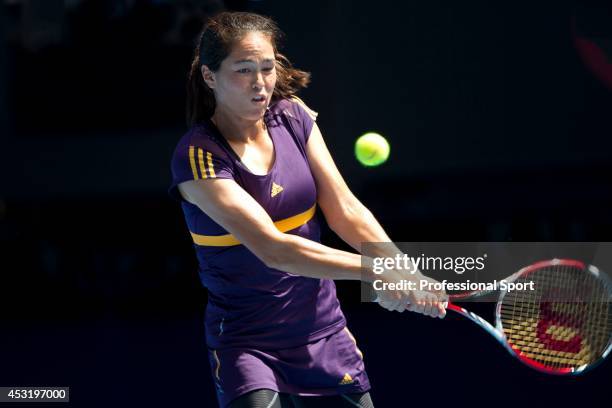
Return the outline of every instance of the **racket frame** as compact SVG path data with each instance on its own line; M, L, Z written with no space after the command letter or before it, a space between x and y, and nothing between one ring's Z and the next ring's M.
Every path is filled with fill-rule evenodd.
M556 369L545 366L537 361L526 356L515 347L512 344L504 333L501 318L501 309L504 298L508 291L506 290L498 290L500 293L495 310L495 326L478 315L449 301L446 305L446 308L467 318L478 325L492 336L512 355L528 366L536 370L547 374L558 375L579 375L591 370L600 364L608 356L612 349L612 336L608 341L607 345L598 357L593 363L583 365L579 367L560 368ZM591 265L587 266L582 262L569 259L554 259L538 262L523 268L504 280L511 283L520 277L524 277L544 267L561 265L577 267L590 273L602 280L609 290L612 288L612 282L606 274L601 272L595 267ZM471 298L482 296L494 291L489 291L481 292L475 291L460 295L450 296L450 299L467 300ZM609 294L608 303L612 300Z

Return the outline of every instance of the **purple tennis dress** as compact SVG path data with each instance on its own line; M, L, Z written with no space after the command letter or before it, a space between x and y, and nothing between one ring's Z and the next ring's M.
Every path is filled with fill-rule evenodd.
M363 392L370 389L361 354L353 337L346 327L346 321L338 303L334 281L326 279L315 279L291 274L268 267L247 248L197 207L182 199L176 185L188 180L214 178L232 179L251 195L267 212L280 230L320 242L320 226L316 211L317 190L306 154L306 144L316 116L298 98L273 101L266 112L264 119L275 150L275 162L267 175L257 175L250 172L210 120L193 126L180 140L172 158L173 181L168 193L181 202L187 226L191 234L199 263L199 272L202 283L209 290L205 323L210 362L221 407L248 391L264 388L292 394L316 396Z

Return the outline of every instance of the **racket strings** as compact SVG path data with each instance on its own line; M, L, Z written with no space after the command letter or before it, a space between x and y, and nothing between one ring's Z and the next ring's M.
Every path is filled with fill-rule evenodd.
M576 330L572 330L572 328L580 327L579 321L572 318L576 317L576 313L573 313L567 308L575 305L568 303L557 302L556 307L556 314L553 329L552 333L544 333L547 337L549 334L553 336L545 340L549 343L556 342L565 347L565 350L558 345L552 348L558 351L561 357L563 352L568 352L571 359L572 354L577 354L575 350L569 350L571 344L576 349L577 343L575 342L571 343L567 342L571 339L576 339L580 333ZM583 297L578 291L581 287L580 285L572 285L575 291L574 296ZM588 354L588 349L584 347L581 351L582 354ZM545 312L540 318L550 320L550 316L547 317ZM593 305L597 308L601 309L601 305L594 302ZM559 326L565 328L564 333L560 333ZM559 358L559 363L567 363L569 362ZM584 357L578 353L577 358ZM579 308L584 307L584 305L578 305ZM587 319L587 324L592 321ZM586 313L584 310L579 313ZM594 314L598 314L597 309ZM540 332L540 341L542 336ZM587 327L587 331L590 329Z
M546 266L519 277L515 282L525 282L534 281L535 290L516 291L507 293L502 300L499 318L508 342L517 353L549 368L556 369L577 368L591 363L597 360L608 346L612 332L612 313L610 309L610 288L603 281L575 266L558 264Z

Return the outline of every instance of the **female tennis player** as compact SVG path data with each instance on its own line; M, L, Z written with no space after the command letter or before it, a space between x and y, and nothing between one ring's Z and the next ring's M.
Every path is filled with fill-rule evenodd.
M309 83L309 74L294 68L276 48L281 32L271 19L251 13L225 12L215 16L206 23L195 51L188 82L187 116L190 128L179 142L172 159L173 182L169 193L180 201L200 265L200 277L209 294L206 316L206 336L213 376L220 406L260 408L264 407L323 406L372 407L369 382L359 349L349 330L337 299L333 279L374 281L371 256L395 256L400 250L381 249L366 255L363 268L361 255L326 247L320 243L320 225L315 210L318 205L332 230L359 252L361 242L390 242L389 238L373 216L350 191L330 156L315 120L316 114L294 95ZM380 305L392 311L410 310L441 318L445 312L438 294L418 291L387 291L379 293ZM392 271L375 277L387 282L420 278L421 274L402 276L402 271Z

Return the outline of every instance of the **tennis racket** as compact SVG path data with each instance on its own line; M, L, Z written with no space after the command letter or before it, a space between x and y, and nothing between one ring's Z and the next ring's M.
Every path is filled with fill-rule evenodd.
M494 337L518 360L532 368L548 374L565 375L579 375L594 367L607 357L612 347L612 285L610 279L595 267L576 260L554 259L535 263L523 268L508 278L507 282L523 283L534 282L534 290L500 291L496 306L494 325L476 314L454 303L470 300L493 292L472 292L449 296L449 301L446 305L447 309L467 318L481 327Z

